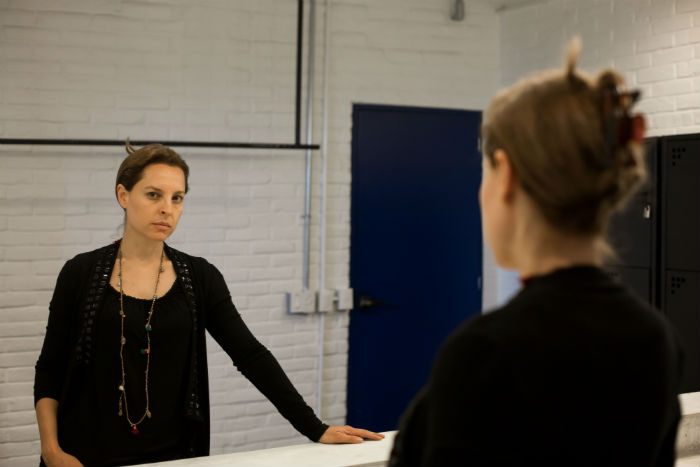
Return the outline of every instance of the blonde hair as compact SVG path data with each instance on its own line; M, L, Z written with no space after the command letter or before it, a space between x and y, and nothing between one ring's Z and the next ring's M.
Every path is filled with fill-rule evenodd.
M642 145L633 128L640 117L631 116L629 112L640 93L624 91L624 78L612 69L603 70L593 79L575 69L581 41L575 39L570 45L565 69L542 72L524 79L497 94L484 114L482 133L484 152L491 164L495 166L494 151L503 149L508 156L518 183L533 201L547 222L555 228L570 234L592 235L605 233L610 215L624 204L646 177Z

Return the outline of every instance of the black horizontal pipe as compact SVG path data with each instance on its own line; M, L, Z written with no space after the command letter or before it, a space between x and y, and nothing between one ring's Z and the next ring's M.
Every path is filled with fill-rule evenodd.
M275 149L304 150L320 150L320 144L300 144L301 97L301 81L303 30L303 0L298 0L297 23L297 37L296 76L295 88L296 92L295 113L295 143L286 144L280 143L219 142L183 141L169 141L160 143L167 146L214 148ZM122 140L61 139L19 138L0 138L0 144L25 145L49 145L72 146L122 146L126 143ZM135 141L130 141L133 146L141 146L153 143L153 141Z
M176 146L183 147L222 148L272 149L309 150L318 150L321 146L317 144L310 144L260 143L236 142L213 142L191 141L163 141L159 143L172 148ZM0 144L13 145L49 145L72 146L125 146L125 140L102 140L80 139L52 139L18 138L0 138ZM134 140L129 142L135 146L141 146L153 143L155 141L140 141Z

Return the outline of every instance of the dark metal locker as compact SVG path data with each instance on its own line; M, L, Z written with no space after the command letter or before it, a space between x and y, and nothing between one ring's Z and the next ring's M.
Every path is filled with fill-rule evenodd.
M658 194L657 190L658 142L657 138L648 138L645 145L645 157L647 169L647 180L644 184L623 209L612 216L608 230L607 239L614 252L614 256L606 260L606 268L614 277L634 291L644 300L655 306L658 292L656 285L657 267L656 243L658 226Z
M684 380L681 392L692 392L700 390L700 265L700 135L681 135L660 138L661 164L661 208L662 212L660 254L661 262L660 267L663 290L660 303L661 308L678 330L685 348Z
M641 299L646 302L651 302L651 289L650 270L647 268L639 268L620 266L608 266L607 269L610 275L615 279L624 284L636 294Z
M607 261L609 272L638 295L663 311L678 331L685 350L684 378L682 392L700 391L700 135L679 135L649 139L647 145L648 182L622 211L612 217L607 238L617 255Z
M681 392L694 392L700 390L700 312L700 273L696 272L673 270L667 270L664 291L665 312L678 331L685 353L684 375Z
M661 179L663 212L662 231L662 259L664 263L664 269L676 269L692 271L700 271L700 139L696 136L675 136L662 138L662 175Z

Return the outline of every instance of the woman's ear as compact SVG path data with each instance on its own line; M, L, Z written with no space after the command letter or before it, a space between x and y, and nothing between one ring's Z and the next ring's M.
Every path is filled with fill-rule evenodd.
M122 207L125 211L128 203L129 192L126 189L122 184L118 184L116 188L116 193L117 199L121 207Z
M509 158L506 152L501 149L497 149L494 153L494 158L498 172L499 194L500 198L505 202L511 202L514 196L517 183Z

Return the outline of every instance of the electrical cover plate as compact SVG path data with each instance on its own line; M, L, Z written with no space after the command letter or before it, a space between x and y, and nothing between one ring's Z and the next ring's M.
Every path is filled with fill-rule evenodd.
M311 290L306 290L297 292L287 293L287 307L288 313L313 313L316 309L316 292Z
M352 288L348 288L346 289L337 289L337 310L339 311L352 310L354 305L353 298L353 294L354 292Z
M335 307L336 295L336 290L320 290L318 293L318 312L327 312L334 311Z

